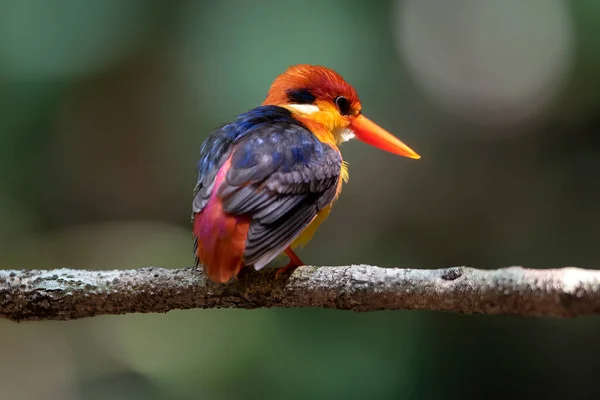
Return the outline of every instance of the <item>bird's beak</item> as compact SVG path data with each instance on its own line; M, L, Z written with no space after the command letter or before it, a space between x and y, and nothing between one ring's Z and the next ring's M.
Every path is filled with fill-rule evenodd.
M418 154L393 135L361 114L351 120L350 127L358 139L368 144L383 150L402 156L414 159L418 159L421 157Z

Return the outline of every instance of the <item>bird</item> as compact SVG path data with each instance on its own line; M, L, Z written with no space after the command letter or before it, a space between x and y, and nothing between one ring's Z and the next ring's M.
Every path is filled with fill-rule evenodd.
M348 167L342 156L338 146L354 138L387 152L417 160L421 156L389 132L365 116L356 90L337 72L324 66L307 64L291 65L273 80L262 104L236 116L228 123L212 131L201 145L199 160L196 167L197 182L193 189L192 212L193 249L196 268L201 268L210 281L219 284L235 281L243 268L261 269L283 254L288 255L289 263L276 271L275 278L281 273L304 264L294 251L306 245L329 214L348 178Z

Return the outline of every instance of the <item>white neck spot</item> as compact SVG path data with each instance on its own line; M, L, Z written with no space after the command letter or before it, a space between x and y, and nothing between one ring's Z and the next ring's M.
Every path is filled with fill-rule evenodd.
M309 104L287 104L286 107L298 112L305 114L312 114L317 112L321 110L319 108L317 105Z

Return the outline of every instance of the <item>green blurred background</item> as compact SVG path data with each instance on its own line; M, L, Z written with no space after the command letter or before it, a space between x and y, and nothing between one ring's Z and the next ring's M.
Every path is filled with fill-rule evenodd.
M152 265L174 268L191 265L191 192L196 180L195 165L201 143L213 128L261 103L272 80L288 66L297 63L321 64L335 69L358 89L365 114L397 135L423 156L419 161L400 158L353 141L341 148L350 165L350 180L332 214L301 255L308 264L327 265L362 263L393 267L438 268L459 265L487 268L521 265L534 268L564 267L599 268L600 194L600 1L527 0L292 1L2 0L0 10L0 268L133 268ZM600 361L600 318L593 317L570 320L467 316L428 312L383 312L363 314L317 309L193 310L157 315L108 316L75 321L19 324L0 322L0 383L2 400L54 399L366 399L597 398Z

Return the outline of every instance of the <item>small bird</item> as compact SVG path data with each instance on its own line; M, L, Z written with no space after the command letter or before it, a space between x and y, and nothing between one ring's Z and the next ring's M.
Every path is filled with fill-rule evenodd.
M290 67L274 80L262 105L238 116L231 122L211 133L201 146L199 161L197 165L198 180L193 192L192 217L195 261L197 267L201 265L207 277L215 283L227 283L237 276L242 268L249 267L259 270L284 252L289 258L289 263L277 271L276 276L284 271L304 264L293 250L308 243L321 223L326 219L342 188L342 183L348 181L348 171L337 145L355 137L364 142L388 152L414 159L421 158L418 154L394 136L364 116L356 90L337 73L326 67L301 64Z

